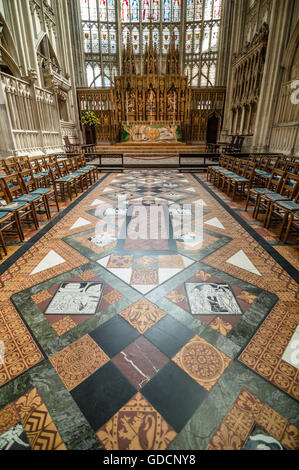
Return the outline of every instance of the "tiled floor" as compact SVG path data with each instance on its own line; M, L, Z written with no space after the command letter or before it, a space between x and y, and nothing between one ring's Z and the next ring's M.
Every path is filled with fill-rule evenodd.
M5 261L6 269L0 279L0 449L74 449L138 450L299 449L298 418L298 290L293 247L279 245L276 256L268 233L253 230L249 216L239 218L241 205L227 201L200 177L171 170L138 170L117 174L109 174L65 211L63 215Z

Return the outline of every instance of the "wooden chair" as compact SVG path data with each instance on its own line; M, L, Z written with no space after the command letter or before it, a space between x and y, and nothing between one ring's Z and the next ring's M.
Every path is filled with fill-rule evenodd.
M81 154L78 158L79 162L81 166L79 167L82 169L89 169L91 173L93 181L96 182L98 179L98 175L99 171L97 166L88 164L86 160L86 158L84 154Z
M254 210L253 214L255 214L259 199L261 196L271 192L274 188L279 191L280 187L273 183L275 182L275 181L280 183L281 185L283 182L283 177L284 173L277 169L278 173L277 172L273 171L270 178L269 179L266 187L256 187L255 184L255 176L252 185L252 186L248 191L245 209L245 211L247 211L250 203L250 199L253 198L254 200ZM256 172L258 170L255 170L255 174Z
M6 236L9 237L13 235L18 237L20 242L23 242L24 238L23 232L16 212L12 211L5 211L5 206L0 204L0 243L5 254L7 257L7 250L5 240ZM4 185L0 183L0 200L4 200L6 203L7 197L3 190ZM0 254L0 259L2 259L1 252Z
M74 191L77 198L78 194L77 187L77 183L74 178L69 175L62 176L60 169L57 163L48 163L49 173L52 181L52 185L55 190L57 195L65 202L67 196L72 202L72 195Z
M243 161L240 166L239 175L232 177L230 181L230 185L228 189L228 195L230 195L231 188L233 193L232 196L233 201L238 193L242 197L246 197L246 189L249 193L253 180L254 180L256 164L250 161Z
M17 163L19 167L19 171L22 171L26 169L30 169L31 168L29 159L28 155L24 156L18 156L14 157L15 164L16 163Z
M18 233L20 239L23 243L24 239L23 225L34 225L37 231L39 226L36 214L34 209L28 202L24 201L18 200L18 197L22 197L23 191L19 179L16 174L15 176L7 176L0 179L1 191L6 201L6 205L0 207L0 212L7 212L14 215L14 220L15 220Z
M215 185L221 189L223 192L225 189L225 187L228 183L229 178L236 176L237 174L240 159L234 158L230 158L232 159L229 159L225 169L220 169L217 171L217 175L215 181Z
M25 195L20 197L29 201L31 198L36 207L36 210L42 206L45 208L45 212L48 220L51 218L50 201L54 201L58 212L60 211L57 195L55 189L49 188L41 188L39 187L32 171L33 170L25 170L19 174L24 189Z
M20 170L18 163L14 162L11 162L9 163L4 160L3 165L4 170L7 176L8 175L17 174Z
M68 176L73 179L78 191L84 192L84 184L83 179L84 181L84 175L81 173L75 172L73 166L71 158L66 158L68 159L63 160L63 167L61 167L61 172L63 176Z
M286 174L284 171L278 170L273 170L270 181L270 185L265 193L260 193L256 200L255 209L254 207L253 217L257 219L261 208L262 208L267 212L268 205L268 201L270 196L273 198L277 197L282 198L282 196L280 193L282 186L284 182L284 178ZM258 188L254 188L255 191Z
M290 173L286 173L281 189L279 194L266 194L264 197L267 205L266 210L265 226L267 229L269 228L273 218L276 216L281 219L285 214L286 211L281 208L280 203L285 202L289 202L295 200L299 191L299 176Z
M283 215L282 225L279 237L282 242L286 243L290 233L292 226L296 226L297 231L299 227L298 225L299 221L299 191L295 197L294 201L281 201L276 203L276 207L280 210Z
M86 189L87 188L93 184L92 172L93 171L87 168L81 168L80 166L80 162L77 157L71 157L70 159L72 163L73 171L74 173L81 174L82 176L83 185L86 185Z
M218 174L219 171L223 171L223 169L226 169L229 163L231 156L222 155L220 158L219 163L219 167L218 165L216 166L208 167L208 172L209 172L207 176L209 176L212 183L215 184L216 180L217 180Z
M215 187L222 188L224 187L225 180L225 176L234 174L233 170L235 165L235 157L229 157L225 165L225 168L220 168L216 170L216 174L214 180Z

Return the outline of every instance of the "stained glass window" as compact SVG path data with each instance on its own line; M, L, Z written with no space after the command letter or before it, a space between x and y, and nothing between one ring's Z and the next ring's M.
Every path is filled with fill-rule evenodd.
M150 33L149 32L149 28L145 27L143 30L143 51L145 51L146 47L146 45L149 45L149 37Z
M86 65L86 77L88 86L95 87L107 86L108 80L111 86L111 75L113 66L117 67L117 36L116 13L116 0L81 0L81 4L84 48ZM104 80L104 73L108 74Z
M121 16L122 22L129 22L130 16L129 4L129 0L121 0Z
M171 20L171 0L163 0L163 21L166 22L170 22Z
M107 13L106 4L106 0L99 0L99 20L102 21L107 21Z
M152 13L153 21L155 22L159 22L160 20L160 0L152 0Z
M138 22L139 20L139 0L132 0L131 5L131 22Z
M152 28L153 40L160 57L163 72L165 65L165 56L168 52L172 37L175 36L175 43L183 56L182 61L185 65L184 73L188 72L189 84L193 86L209 86L216 83L217 62L222 3L223 0L80 0L83 35L84 50L86 58L86 65L87 83L93 83L93 86L110 86L115 76L121 72L117 65L121 63L122 47L127 44L128 34L131 38L133 50L136 55L143 55L150 36L150 23L154 23ZM138 71L142 60L136 62ZM182 11L186 12L182 19ZM96 77L95 66L98 67Z
M138 54L139 52L139 31L135 26L132 31L132 40L133 50L135 54Z
M172 21L175 22L179 22L180 20L181 7L180 2L181 4L180 0L173 0L172 15Z
M167 27L163 29L163 48L162 52L163 54L167 54L169 47L171 38L170 33L170 31Z
M149 22L150 20L150 0L143 0L142 3L142 21L145 22Z

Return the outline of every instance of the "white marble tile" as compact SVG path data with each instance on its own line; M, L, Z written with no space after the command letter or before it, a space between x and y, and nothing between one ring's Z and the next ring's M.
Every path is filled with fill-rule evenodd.
M132 268L106 268L113 274L118 277L122 280L128 284L130 284L131 277L132 273Z
M158 271L159 279L159 283L161 284L171 278L183 270L180 268L159 268Z
M83 218L79 217L77 220L70 229L71 230L91 224L91 222Z
M97 263L100 265L104 267L107 267L108 261L109 263L110 256L111 255L107 256L99 260L97 260Z
M261 274L254 265L248 257L244 252L245 251L241 250L238 252L226 261L228 263L235 266L240 268L257 275L261 276Z
M185 267L187 267L193 264L195 261L191 259L184 256L182 256L183 262Z
M155 285L131 285L131 287L135 288L137 290L141 293L145 295L146 294L150 291L158 286L158 285L153 284Z
M91 206L97 206L102 204L106 204L105 201L103 201L99 199L95 199L92 203Z
M31 273L30 276L41 272L59 265L65 263L66 261L58 254L53 250L50 250L49 252L43 259L35 268Z
M221 222L216 216L215 218L213 218L209 220L204 222L204 223L208 225L213 226L220 229L225 230L225 228Z
M298 325L286 349L281 359L298 369L299 367L299 325Z

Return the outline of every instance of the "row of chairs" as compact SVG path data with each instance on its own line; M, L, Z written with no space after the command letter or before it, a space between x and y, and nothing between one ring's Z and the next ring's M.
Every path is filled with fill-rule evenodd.
M229 195L232 192L233 201L238 193L242 197L246 198L246 212L252 200L254 206L253 213L253 217L257 219L262 210L265 214L264 225L268 229L272 223L278 220L282 221L279 238L286 243L292 227L297 228L297 224L299 217L299 165L297 161L290 161L286 158L267 159L252 156L248 160L244 160L232 157L222 156L217 167L208 167L207 179Z
M73 195L82 192L94 183L98 178L97 167L87 165L83 155L59 160L54 157L30 160L26 158L20 161L18 156L15 161L8 159L3 160L2 172L5 175L0 178L0 198L2 202L0 206L0 243L6 256L7 252L5 240L6 236L17 235L21 243L25 241L24 226L31 225L38 229L39 225L38 214L45 214L49 221L51 217L50 206L55 206L58 212L60 211L59 200L73 199Z

